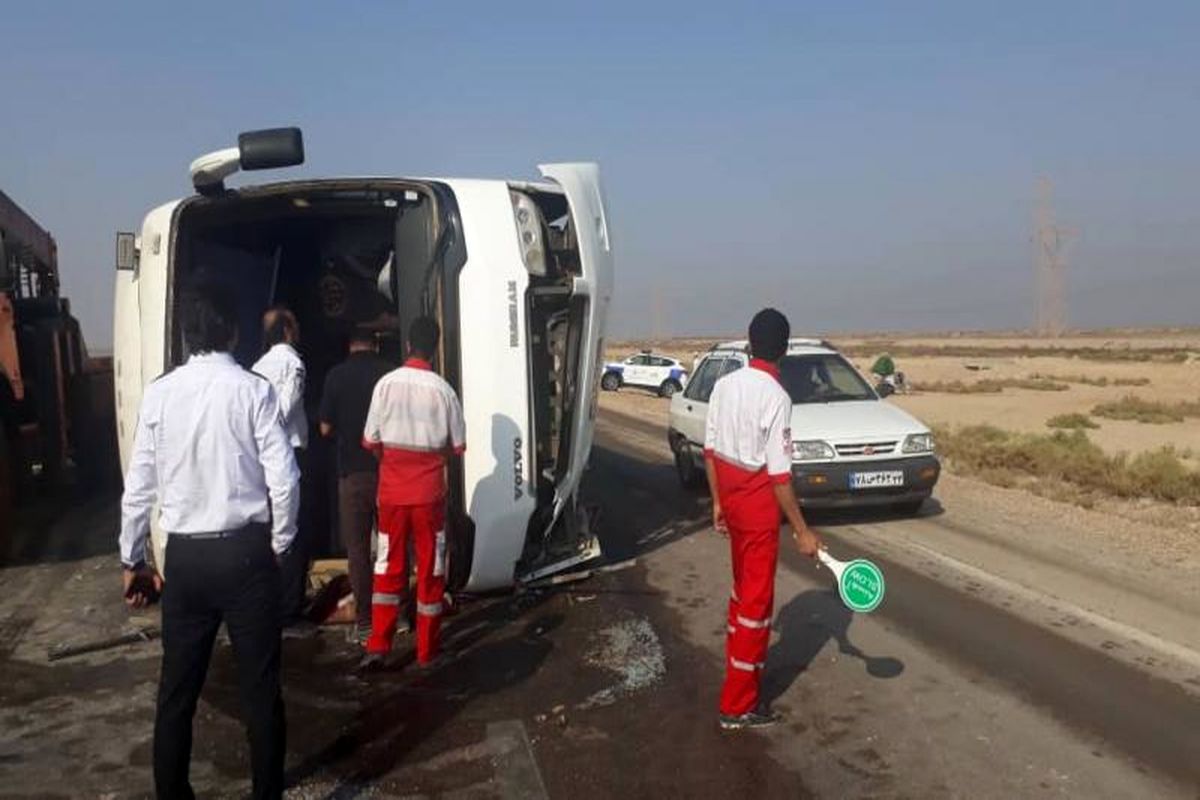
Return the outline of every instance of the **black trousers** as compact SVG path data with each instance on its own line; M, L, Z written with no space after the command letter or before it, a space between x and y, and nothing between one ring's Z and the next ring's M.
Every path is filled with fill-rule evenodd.
M306 451L296 448L294 454L301 471L300 500L296 535L291 546L282 558L281 571L281 598L283 623L288 624L301 619L304 606L313 551L312 506L313 491L310 472L307 468Z
M153 747L156 792L159 798L194 798L189 779L193 717L205 679L216 634L223 620L226 626L236 661L243 716L250 743L254 798L281 798L285 749L285 722L280 680L281 623L280 606L280 576L266 527L254 524L223 539L192 539L177 535L168 538L162 611L163 657Z
M371 533L376 514L377 472L365 472L356 472L340 477L338 483L338 525L342 541L347 553L348 569L351 586L356 605L358 628L369 630L371 626L373 563L371 559Z

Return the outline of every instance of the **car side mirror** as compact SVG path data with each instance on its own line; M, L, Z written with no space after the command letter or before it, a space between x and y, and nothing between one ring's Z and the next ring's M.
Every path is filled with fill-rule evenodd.
M877 392L881 398L887 398L895 393L895 387L887 382L883 382L876 387Z
M116 270L121 271L132 271L136 269L137 257L137 252L135 234L131 232L118 232L116 236Z

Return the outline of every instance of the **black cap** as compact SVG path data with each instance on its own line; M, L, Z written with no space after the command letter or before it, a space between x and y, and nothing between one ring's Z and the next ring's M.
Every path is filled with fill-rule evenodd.
M756 313L749 326L749 337L751 353L754 357L772 362L777 361L786 353L790 336L790 325L786 317L775 308L766 308Z

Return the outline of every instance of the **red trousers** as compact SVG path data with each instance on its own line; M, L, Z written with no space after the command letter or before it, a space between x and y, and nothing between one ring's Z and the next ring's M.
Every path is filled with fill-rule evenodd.
M373 581L371 631L366 650L371 653L387 653L391 648L401 606L408 584L407 545L411 537L417 565L417 598L416 615L417 661L423 665L436 657L445 586L446 568L445 519L444 504L440 501L432 504L396 506L380 505L378 520L378 550Z
M733 585L728 609L726 674L720 697L720 714L739 715L755 709L758 704L760 677L767 655L773 606L774 585L779 543L779 526L768 529L741 529L729 524L729 535L732 553Z

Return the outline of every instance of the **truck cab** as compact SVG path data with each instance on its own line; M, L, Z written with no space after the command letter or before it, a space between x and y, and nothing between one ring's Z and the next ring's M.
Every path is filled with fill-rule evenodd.
M284 304L298 316L307 375L306 406L314 425L325 373L344 358L348 333L366 323L381 331L381 352L399 365L409 322L421 314L437 318L444 334L435 365L463 401L468 449L448 464L451 586L470 591L501 589L594 558L600 549L576 497L590 450L606 318L613 285L613 260L604 197L595 163L542 164L537 181L388 177L300 180L226 189L224 179L236 171L295 165L303 161L303 143L298 128L242 133L237 146L200 157L191 165L195 194L151 209L136 233L119 234L114 323L117 416L122 468L127 462L144 385L189 357L178 325L177 299L185 287L199 281L224 283L235 289L240 301L237 361L247 368L261 352L260 314L271 305ZM302 491L317 499L303 523L316 526L314 541L337 542L331 498L332 462L319 451L328 445L313 434ZM162 560L163 533L153 526L156 557Z

